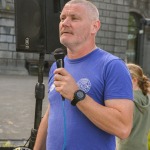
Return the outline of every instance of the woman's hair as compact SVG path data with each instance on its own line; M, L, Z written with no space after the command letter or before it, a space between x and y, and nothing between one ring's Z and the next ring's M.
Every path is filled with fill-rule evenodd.
M150 91L150 82L147 76L145 74L144 76L143 69L141 67L135 64L129 63L128 65L127 63L127 67L129 68L130 73L132 77L133 78L137 78L138 82L138 85L142 91L144 95L145 95L150 92L149 89Z

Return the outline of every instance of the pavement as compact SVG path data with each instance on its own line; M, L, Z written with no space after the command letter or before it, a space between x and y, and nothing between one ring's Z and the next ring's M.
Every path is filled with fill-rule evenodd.
M36 100L35 97L35 86L38 81L38 77L37 76L25 75L1 75L0 73L0 143L7 144L2 142L5 141L25 141L30 137L31 133L31 129L34 128L35 105ZM43 77L43 82L45 86L45 98L43 99L42 108L42 114L44 114L46 110L48 102L47 97L47 87L48 77Z

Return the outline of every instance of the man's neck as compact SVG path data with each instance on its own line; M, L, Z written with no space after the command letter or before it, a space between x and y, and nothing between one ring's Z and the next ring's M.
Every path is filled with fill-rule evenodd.
M86 46L81 48L77 48L69 49L68 47L67 52L68 58L72 59L76 59L84 56L90 53L97 48L96 45L92 45L94 46L86 47Z

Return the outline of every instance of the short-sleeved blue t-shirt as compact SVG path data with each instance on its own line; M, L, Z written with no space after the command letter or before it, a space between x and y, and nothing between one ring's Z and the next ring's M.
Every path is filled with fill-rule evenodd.
M102 105L105 105L105 100L116 99L126 99L133 100L132 85L130 74L124 62L119 58L107 52L97 48L92 52L82 58L70 60L67 56L64 59L65 68L74 78L80 89L84 90L85 92L97 102ZM66 150L115 150L115 136L108 133L96 127L78 108L71 105L69 100L66 99L65 102L66 126ZM47 141L47 150L62 150L63 145L64 141L64 124L63 115L62 102L61 95L55 91L55 87L53 83L54 79L54 75L53 72L56 68L56 63L54 63L50 70L48 88L49 92L48 97L50 104L50 113L48 122Z

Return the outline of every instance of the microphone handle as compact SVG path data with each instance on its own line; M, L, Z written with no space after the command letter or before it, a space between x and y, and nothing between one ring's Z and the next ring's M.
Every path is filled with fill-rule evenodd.
M59 59L55 62L57 63L57 68L64 68L64 60L63 59Z
M57 63L57 68L64 68L64 60L63 59L59 59L55 62ZM61 95L63 101L66 99Z

